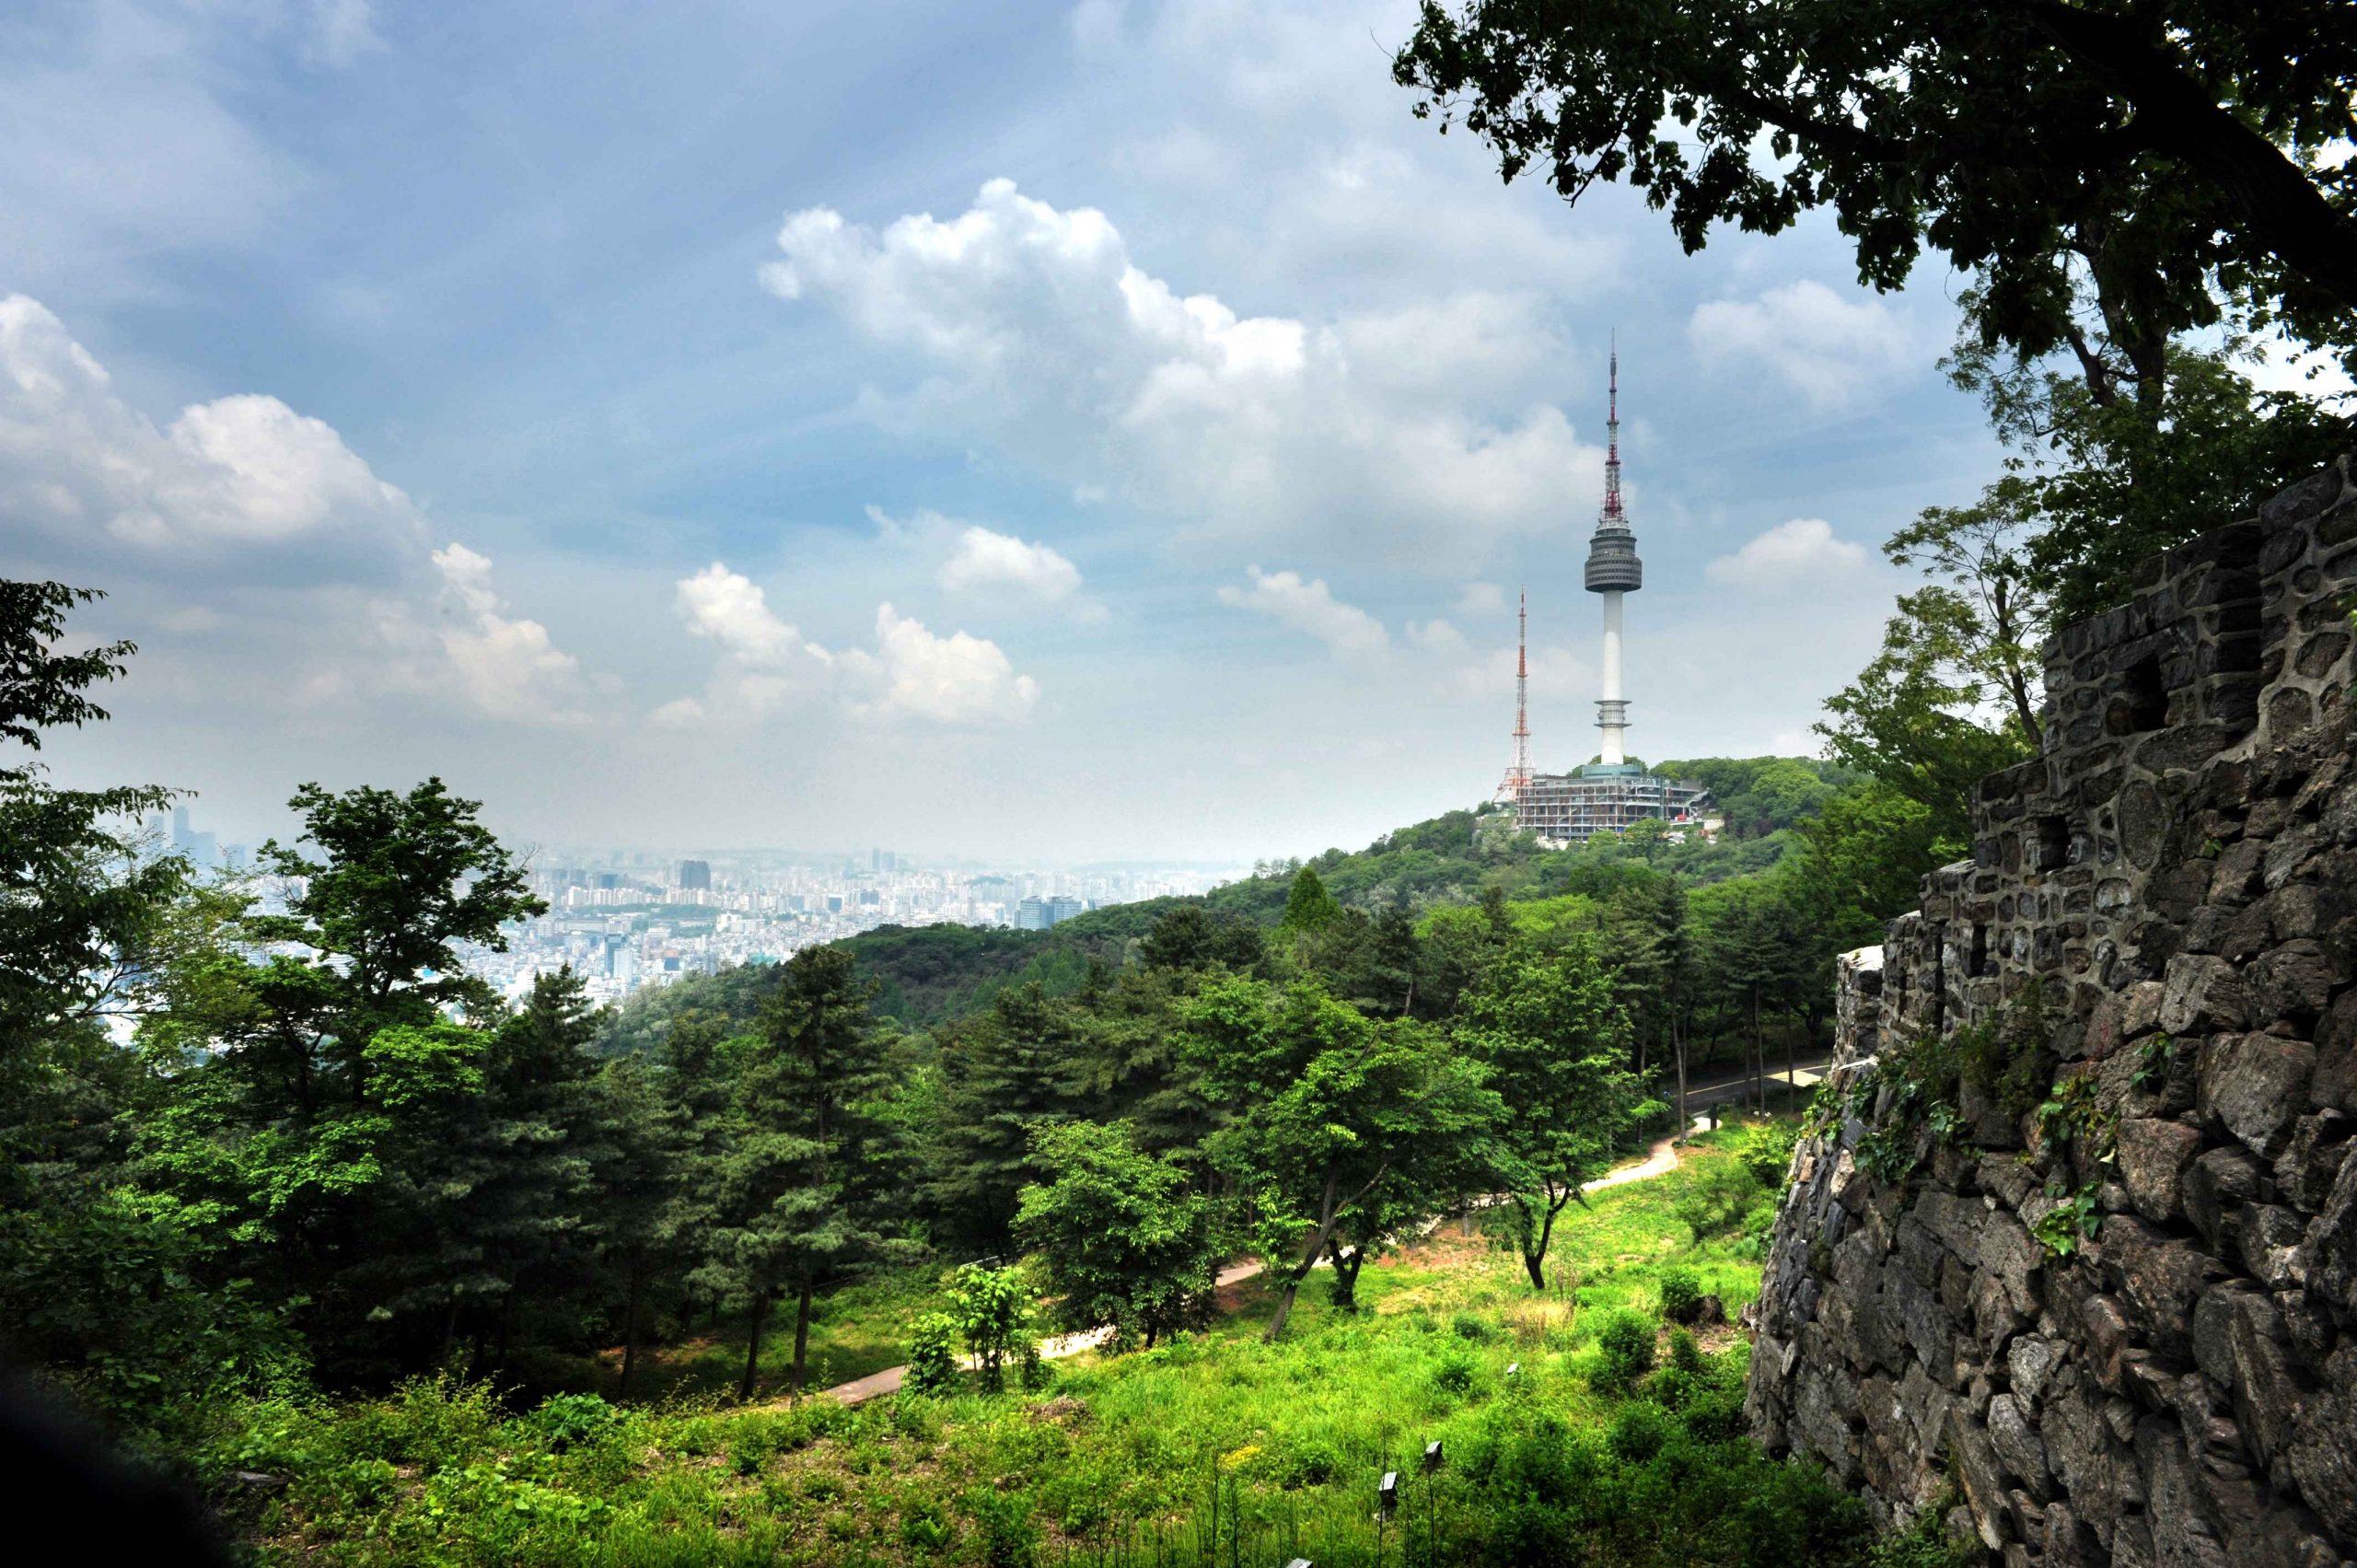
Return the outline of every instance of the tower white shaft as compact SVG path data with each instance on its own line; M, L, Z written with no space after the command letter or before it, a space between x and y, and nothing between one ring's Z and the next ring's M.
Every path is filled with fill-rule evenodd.
M1616 588L1603 592L1603 634L1602 700L1599 703L1602 764L1618 765L1625 761L1623 738L1626 723L1622 687L1623 590Z

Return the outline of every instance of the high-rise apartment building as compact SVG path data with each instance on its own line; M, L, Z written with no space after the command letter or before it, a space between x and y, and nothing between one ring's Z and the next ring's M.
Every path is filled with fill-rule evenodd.
M683 860L679 865L678 885L681 890L710 890L712 887L711 872L709 863L702 860Z

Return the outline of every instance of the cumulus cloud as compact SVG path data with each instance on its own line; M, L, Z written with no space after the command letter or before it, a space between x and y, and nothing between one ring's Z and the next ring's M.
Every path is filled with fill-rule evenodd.
M1705 365L1749 361L1766 366L1820 410L1844 406L1923 362L1925 345L1910 321L1879 299L1864 296L1845 297L1819 282L1805 280L1772 289L1751 300L1714 300L1697 306L1689 322L1689 340Z
M1040 691L1032 677L1016 674L1005 654L993 643L959 631L944 637L932 633L919 621L901 615L888 602L879 606L876 619L877 650L873 655L855 653L846 658L855 679L865 685L868 694L853 698L848 704L853 714L866 717L911 717L950 725L981 725L1018 721L1030 714Z
M588 722L587 684L576 658L554 647L545 628L535 621L509 618L491 584L491 560L456 541L430 556L442 579L445 623L440 630L440 645L465 694L479 712L492 718L517 723L569 725Z
M1069 606L1081 620L1103 619L1103 608L1081 597L1082 575L1067 558L1042 541L1028 542L977 526L968 526L958 534L956 549L936 573L940 587L952 592L992 595L1003 601L1011 598L1051 606Z
M752 718L818 693L828 680L835 659L826 649L807 640L769 609L764 591L743 575L716 562L676 585L675 610L692 635L716 643L723 652L706 702L687 699L666 704L653 715L661 723L689 723L714 710Z
M331 427L267 395L241 394L191 405L161 430L115 392L107 371L40 302L18 294L0 300L0 507L14 518L85 546L110 542L148 551L190 551L205 547L276 545L328 532L414 541L419 525L415 509L401 490L378 479Z
M1291 569L1267 574L1254 564L1247 568L1250 586L1223 585L1217 591L1221 603L1269 616L1288 626L1319 639L1334 655L1379 654L1388 649L1389 638L1382 623L1364 610L1334 598L1324 579L1306 579Z
M1780 587L1855 572L1870 559L1864 546L1837 537L1829 522L1820 518L1794 518L1765 530L1733 553L1714 559L1706 566L1706 575L1714 582L1732 587Z
M909 717L953 725L981 725L1020 719L1030 712L1039 695L1036 679L1015 672L1006 656L994 643L959 631L942 637L886 602L876 613L876 647L832 653L806 638L771 610L762 588L718 562L677 585L676 609L692 634L718 644L723 653L704 695L667 702L649 715L653 723L681 727L714 718L753 718L799 702L832 696L856 717Z
M1212 294L1185 294L1136 264L1114 223L1094 208L1057 209L994 179L967 211L946 220L913 214L876 231L823 208L788 217L762 281L778 298L819 303L864 336L915 360L924 373L906 393L874 401L871 412L907 429L959 441L990 440L1083 494L1101 494L1185 518L1193 533L1227 537L1372 536L1401 556L1444 542L1461 558L1562 526L1562 496L1595 489L1602 454L1575 441L1560 410L1540 402L1489 407L1501 366L1525 363L1546 334L1527 303L1494 296L1318 325L1283 316L1243 316Z

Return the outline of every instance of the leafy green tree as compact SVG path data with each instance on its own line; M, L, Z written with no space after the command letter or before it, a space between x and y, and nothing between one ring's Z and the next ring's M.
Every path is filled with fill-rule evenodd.
M1545 1289L1544 1263L1558 1216L1580 1196L1582 1184L1609 1165L1618 1141L1633 1126L1644 1107L1637 1078L1627 1063L1628 1024L1592 937L1582 936L1547 952L1515 948L1465 995L1455 1034L1459 1048L1487 1069L1488 1082L1503 1106L1497 1134L1513 1183L1507 1193L1514 1239L1534 1288Z
M52 582L0 581L0 740L23 752L0 759L0 1096L26 1093L59 1031L87 1026L136 975L156 921L180 896L191 869L177 857L136 855L125 842L125 830L139 813L168 806L174 792L153 786L123 786L94 791L61 790L47 784L37 761L43 731L106 721L108 714L88 691L126 673L135 645L122 640L78 652L61 651L69 611L103 596Z
M1216 1265L1205 1200L1190 1190L1190 1174L1176 1162L1141 1151L1129 1122L1041 1124L1033 1133L1035 1157L1051 1179L1023 1188L1016 1228L1019 1243L1042 1254L1059 1320L1072 1330L1112 1327L1120 1343L1146 1346L1206 1315Z
M1278 993L1260 982L1239 980L1207 986L1187 1009L1187 1047L1213 1100L1233 1107L1234 1120L1206 1139L1206 1151L1250 1206L1255 1246L1271 1260L1281 1295L1266 1337L1281 1338L1300 1284L1329 1249L1344 1214L1389 1182L1432 1194L1449 1184L1459 1197L1477 1191L1499 1164L1492 1132L1504 1115L1497 1096L1481 1084L1480 1070L1424 1026L1402 1019L1378 1025L1309 981ZM1439 1172L1455 1173L1455 1183L1426 1178Z
M1002 1392L1005 1362L1028 1342L1031 1308L1019 1269L967 1266L954 1272L948 1289L949 1313L974 1360L984 1392Z
M2339 0L2291 0L2258 9L2196 0L2119 9L2039 0L1990 8L1820 0L1562 6L1534 0L1472 0L1454 14L1431 0L1395 61L1395 78L1422 93L1415 111L1461 123L1492 146L1509 180L1534 167L1573 202L1596 180L1626 180L1661 210L1689 251L1719 223L1772 234L1827 205L1853 244L1862 282L1896 288L1926 250L1986 280L1972 310L1983 340L2038 357L2071 343L2081 290L2094 290L2114 337L2145 352L2235 310L2348 351L2357 306L2357 175L2321 151L2349 133L2348 84L2357 77L2357 38Z

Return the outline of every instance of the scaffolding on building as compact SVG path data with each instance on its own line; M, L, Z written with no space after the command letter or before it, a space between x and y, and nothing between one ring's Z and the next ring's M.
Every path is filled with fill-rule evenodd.
M1514 803L1516 829L1533 832L1550 846L1584 844L1598 831L1625 831L1638 821L1658 819L1675 830L1699 827L1698 808L1708 797L1705 786L1651 774L1639 763L1614 764L1593 764L1561 774L1534 774L1517 794Z

